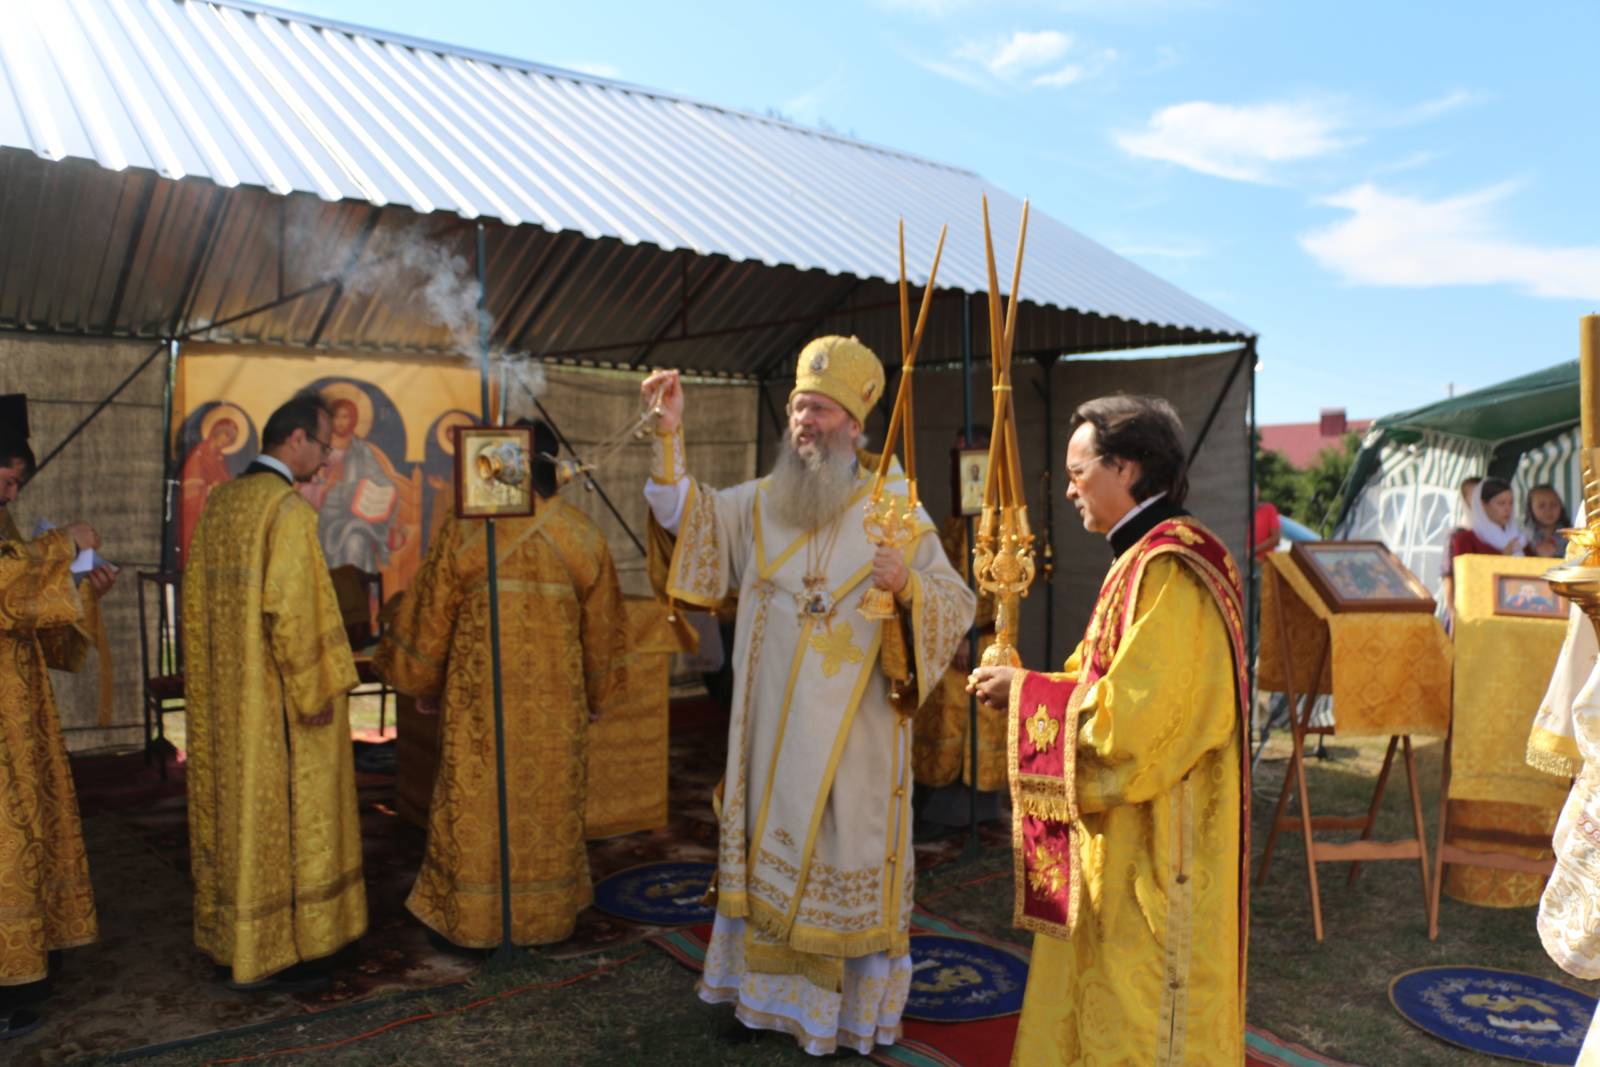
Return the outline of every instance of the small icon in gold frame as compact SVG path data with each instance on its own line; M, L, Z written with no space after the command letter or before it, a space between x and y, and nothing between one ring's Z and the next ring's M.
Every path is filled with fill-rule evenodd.
M989 466L989 452L987 448L963 449L958 451L958 475L960 514L966 516L980 514L983 509L986 484Z
M463 518L495 518L533 515L534 502L531 472L532 439L530 430L524 427L481 427L462 425L454 428L455 456L456 514Z

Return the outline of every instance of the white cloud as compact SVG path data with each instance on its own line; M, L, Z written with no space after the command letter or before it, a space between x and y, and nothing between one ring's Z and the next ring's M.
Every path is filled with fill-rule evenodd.
M1005 80L1011 80L1058 59L1072 47L1073 39L1067 34L1052 30L1038 31L1017 31L1007 38L965 42L955 50L955 58L979 64L993 76Z
M1402 126L1425 122L1478 100L1480 95L1461 89L1456 89L1436 98L1402 109L1387 119L1386 125Z
M1165 107L1150 118L1144 131L1115 133L1115 141L1128 154L1170 162L1213 176L1252 182L1271 182L1273 166L1330 154L1356 141L1337 109L1328 104L1309 101L1238 105L1194 101Z
M1079 46L1071 35L1057 30L1018 30L1009 35L964 41L953 49L948 59L913 58L919 65L932 72L974 88L993 93L1016 88L1062 88L1095 77L1118 57L1113 49L1088 50Z
M1539 297L1600 300L1600 246L1542 246L1516 240L1500 231L1491 209L1515 190L1515 183L1503 183L1459 196L1433 201L1391 193L1367 182L1319 202L1349 212L1348 218L1301 236L1298 243L1322 266L1352 283L1394 287L1423 287L1457 285L1507 285Z

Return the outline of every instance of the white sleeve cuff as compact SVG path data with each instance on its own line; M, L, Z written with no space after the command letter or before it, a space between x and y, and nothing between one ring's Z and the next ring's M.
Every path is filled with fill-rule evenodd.
M672 484L662 484L650 479L644 485L644 495L658 524L669 533L676 535L688 493L689 479L685 474Z

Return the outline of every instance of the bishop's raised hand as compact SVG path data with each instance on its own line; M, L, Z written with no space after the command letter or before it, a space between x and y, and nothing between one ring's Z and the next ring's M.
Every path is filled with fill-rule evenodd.
M684 395L681 387L679 371L674 370L657 370L649 375L641 385L641 399L647 407L658 407L660 414L656 429L658 433L668 434L677 430L681 424L684 407Z

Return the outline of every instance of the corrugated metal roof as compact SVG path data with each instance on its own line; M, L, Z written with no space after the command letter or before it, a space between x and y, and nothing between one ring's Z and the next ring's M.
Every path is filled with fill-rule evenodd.
M877 305L896 268L895 221L905 216L911 273L922 276L941 222L950 224L940 289L985 290L979 197L988 194L998 244L1009 257L1021 202L971 172L775 120L602 79L232 2L209 0L34 0L10 6L0 51L0 144L54 162L84 159L119 175L112 184L74 170L36 173L10 153L1 151L0 322L30 328L148 334L205 321L208 300L221 318L284 281L278 254L290 201L309 193L328 206L294 208L301 222L323 231L331 263L409 225L395 209L498 221L495 252L506 291L492 297L501 344L514 332L542 353L560 353L635 338L669 337L693 287L699 329L843 314L841 302ZM1072 350L1243 338L1252 330L1035 210L1022 281L1027 302L1069 313L1037 322L1039 347ZM256 340L426 347L438 340L386 337L383 310L356 296L226 332ZM85 232L84 260L45 263L57 286L29 270L56 237L31 231L66 224L68 217L37 213L46 201L111 216ZM798 320L737 340L743 361L809 326ZM597 334L593 323L559 322L588 314L601 305L629 318ZM570 261L558 281L518 275L558 255ZM781 296L768 291L774 269L789 287ZM559 301L536 294L547 281L562 289Z

